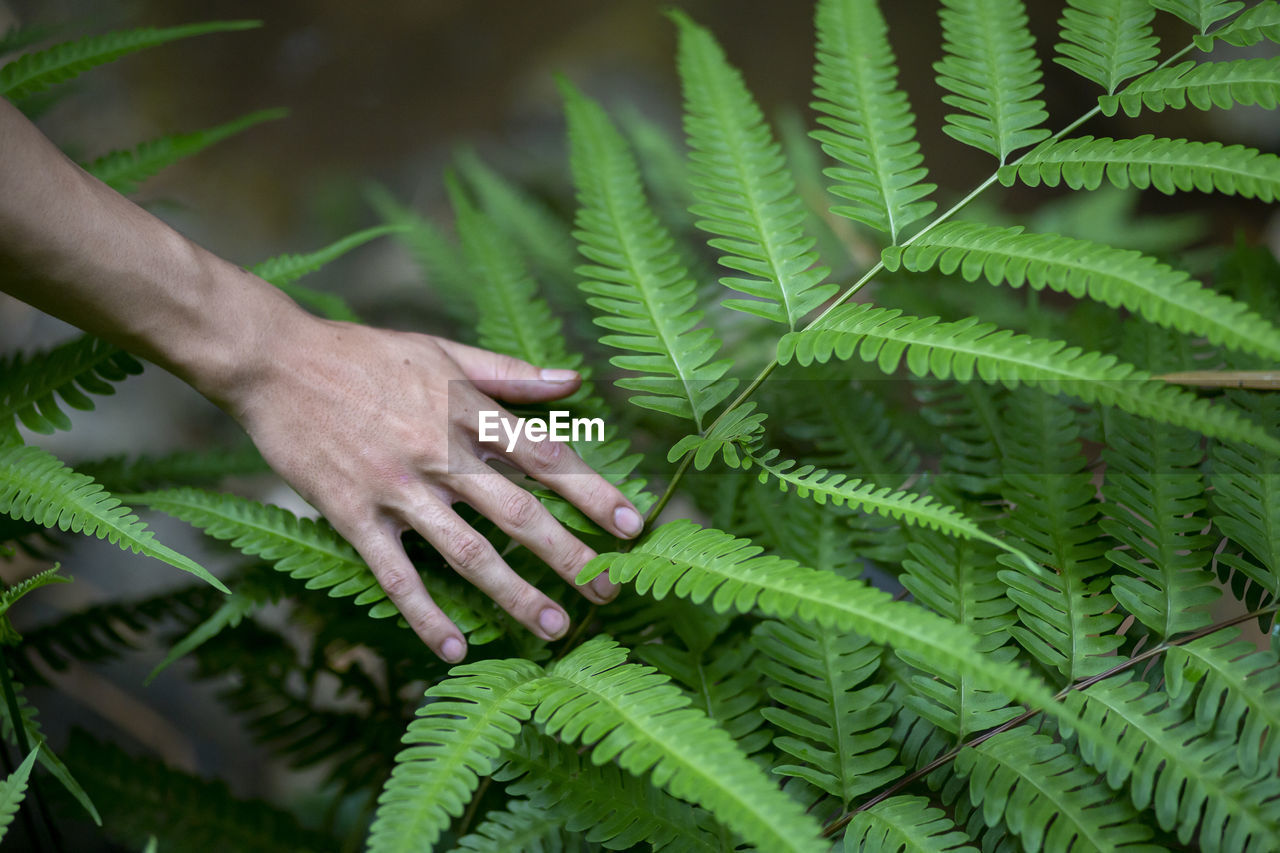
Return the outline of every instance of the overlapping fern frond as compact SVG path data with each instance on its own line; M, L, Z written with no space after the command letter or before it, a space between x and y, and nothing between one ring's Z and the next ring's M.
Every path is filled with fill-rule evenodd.
M1050 134L1041 124L1049 117L1039 96L1043 88L1040 67L1022 0L942 0L941 18L946 56L934 65L938 84L949 92L942 102L965 112L947 115L943 131L957 140L991 154L1003 164L1012 151L1039 142Z
M1280 460L1277 455L1245 442L1215 442L1211 445L1209 482L1212 487L1212 513L1215 526L1245 551L1244 555L1225 552L1218 557L1221 562L1249 578L1272 599L1280 599ZM1234 397L1235 405L1261 423L1276 423L1280 415L1280 399L1270 394L1240 395Z
M875 362L885 373L892 373L905 356L907 368L917 376L929 375L966 381L975 378L1012 387L1022 384L1037 385L1090 402L1114 406L1158 421L1195 429L1207 435L1252 443L1269 452L1280 453L1280 441L1263 427L1222 406L1216 406L1151 378L1148 373L1108 355L1084 352L1064 343L1001 330L974 317L955 322L942 322L937 317L921 318L901 315L900 311L861 304L839 307L813 328L784 336L779 343L779 362L797 361L802 365L834 359L847 360L856 355L864 361Z
M405 230L403 225L393 223L365 229L348 235L318 250L301 254L284 254L260 262L252 268L252 272L280 289L303 305L316 311L329 319L356 322L360 320L343 299L335 294L321 292L295 283L298 278L313 272L353 250L377 238Z
M32 431L49 434L58 429L71 429L71 420L59 406L59 397L64 404L78 410L93 410L94 404L88 394L107 395L115 393L113 384L142 372L142 365L127 353L96 337L83 335L47 351L29 355L19 353L0 361L0 429L12 424L15 418Z
M504 810L490 812L475 828L473 832L459 839L453 853L472 851L476 853L504 853L517 850L527 853L561 853L570 847L565 838L565 815L558 809L540 807L528 800L511 800Z
M1056 47L1055 61L1103 87L1110 96L1123 81L1153 69L1159 51L1158 40L1152 31L1153 7L1147 0L1069 0L1060 22L1062 40Z
M1212 49L1214 42L1220 40L1235 46L1246 47L1256 44L1264 39L1280 43L1280 4L1273 0L1262 0L1249 8L1211 34L1195 36L1194 42L1199 49L1207 51Z
M567 85L563 84L570 129L571 161L580 203L576 221L580 252L592 263L578 270L586 279L580 285L598 314L594 322L616 334L604 335L601 342L636 354L615 356L610 360L616 367L642 374L621 379L618 385L641 393L631 399L637 405L691 420L701 429L704 416L733 390L733 381L724 378L731 362L727 359L714 360L720 345L711 329L697 326L702 313L692 310L696 301L695 288L674 256L672 239L648 206L634 160L625 141L600 106Z
M979 849L967 844L969 836L957 828L941 809L934 808L926 798L915 796L895 796L887 799L868 809L856 813L846 828L842 849L848 853L864 850L905 851L912 853L975 853Z
M1100 98L1099 103L1105 115L1113 115L1120 109L1133 118L1145 110L1159 112L1167 108L1180 109L1190 105L1202 110L1254 105L1267 109L1274 109L1280 101L1280 58L1259 58L1212 62L1187 61L1156 70L1137 79L1118 93Z
M752 298L724 300L725 306L795 328L803 318L835 292L835 285L823 284L830 269L817 265L816 240L805 233L803 206L779 146L739 72L731 66L713 36L682 13L672 12L679 27L679 66L685 101L684 118L690 153L690 183L697 203L691 207L698 228L713 235L708 245L721 252L721 265L751 277L727 276L720 280L726 287Z
M834 182L829 188L834 195L854 203L831 207L832 211L887 233L891 243L897 243L904 230L936 209L936 203L926 199L936 187L924 181L927 172L915 138L914 119L906 94L898 88L896 62L888 40L887 28L875 0L821 0L816 9L816 28L818 37L814 108L821 114L818 121L825 129L812 132L826 153L842 165L824 171Z
M40 750L40 746L31 751L21 764L0 783L0 842L4 838L26 794L28 779Z
M1239 0L1148 0L1151 5L1178 17L1196 29L1200 34L1204 34L1215 24L1239 11L1245 4Z

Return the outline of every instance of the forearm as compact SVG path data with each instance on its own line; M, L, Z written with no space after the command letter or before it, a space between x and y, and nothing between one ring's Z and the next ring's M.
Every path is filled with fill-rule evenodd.
M62 154L8 102L0 98L0 289L50 314L108 340L175 373L224 406L234 388L244 386L262 366L257 356L279 335L279 327L302 313L286 296L253 275L203 249L86 173Z

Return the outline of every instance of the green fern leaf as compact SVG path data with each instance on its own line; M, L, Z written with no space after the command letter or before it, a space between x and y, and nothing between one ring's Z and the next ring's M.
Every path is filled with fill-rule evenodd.
M565 815L559 810L540 807L527 800L510 800L505 809L489 812L473 832L459 839L453 853L472 851L479 853L508 853L515 850L524 853L559 853L572 848L565 843L564 834Z
M1248 9L1224 26L1208 35L1199 35L1194 38L1197 48L1203 51L1211 50L1214 42L1220 40L1232 45L1243 47L1251 46L1265 39L1275 42L1280 42L1280 4L1274 0L1263 0Z
M592 747L591 760L597 764L616 759L625 770L637 776L652 770L651 781L679 798L695 801L747 842L769 851L821 851L826 848L818 839L818 825L794 802L771 783L760 768L741 752L727 733L701 712L689 707L689 699L665 678L649 668L625 662L626 650L604 636L586 642L549 668L545 686L539 685L540 697L534 719L549 734Z
M661 600L670 592L698 603L709 600L716 612L757 610L771 617L787 620L796 618L825 627L854 630L872 641L934 658L948 673L968 673L1015 698L1023 699L1053 714L1058 708L1043 685L1016 667L989 661L972 651L977 642L970 632L917 606L893 601L889 594L856 581L808 568L782 558L761 556L761 548L723 532L682 520L665 524L639 542L630 552L602 554L587 564L578 577L579 584L607 570L613 582L634 582L637 591Z
M142 372L142 365L125 352L93 336L83 335L48 351L27 357L19 353L0 363L0 428L12 424L15 417L34 432L47 434L72 428L70 418L59 408L58 397L68 406L81 410L92 410L95 404L87 394L108 395L115 393L112 384Z
M506 753L507 761L493 776L495 781L507 782L507 795L527 797L538 809L557 816L559 825L609 849L627 849L637 844L649 844L655 852L671 848L699 853L716 853L722 849L708 831L706 813L637 777L623 772L613 763L597 765L580 756L578 750L526 729Z
M756 626L751 638L764 657L757 670L776 683L768 690L777 707L765 707L761 713L774 727L774 746L795 762L774 765L774 774L804 779L839 800L845 810L855 798L901 776L902 768L895 765L896 751L889 746L890 727L885 725L893 713L893 705L885 701L889 687L882 683L867 683L879 665L880 649L859 635L802 624L767 621Z
M1212 25L1234 14L1246 4L1237 0L1149 0L1151 5L1176 16L1192 26L1201 34L1205 34Z
M1167 108L1182 109L1189 104L1204 111L1214 107L1226 109L1239 105L1274 109L1280 101L1280 58L1265 58L1200 63L1188 61L1154 71L1134 81L1119 93L1101 97L1098 102L1104 114L1113 116L1120 108L1131 117L1139 115L1144 109L1159 112Z
M117 499L89 477L69 469L56 457L37 447L13 445L0 447L0 510L16 519L33 522L50 529L58 529L106 539L123 550L146 555L193 574L226 594L230 590L204 568L189 558L156 541L151 530Z
M231 448L188 451L179 451L159 456L141 455L130 459L120 455L82 462L76 467L80 472L91 476L109 490L118 493L144 491L177 484L192 486L211 485L229 477L258 475L271 470L255 447L247 438Z
M1252 559L1230 553L1222 553L1218 560L1256 582L1272 599L1280 598L1280 459L1274 454L1248 444L1216 442L1211 445L1209 482L1212 487L1212 513L1215 526L1233 542L1245 549ZM1242 411L1252 416L1258 423L1280 423L1280 400L1273 394L1241 395L1235 398Z
M1102 730L1102 738L1086 736L1078 740L1081 757L1106 774L1107 782L1116 789L1127 781L1129 794L1138 810L1153 806L1159 827L1176 834L1185 846L1195 840L1203 851L1280 850L1280 779L1274 773L1255 781L1235 771L1236 742L1211 732L1204 732L1194 719L1186 720L1181 709L1169 706L1165 695L1150 691L1145 683L1127 673L1107 679L1067 698L1069 704Z
M802 318L836 292L836 286L823 284L830 270L816 265L815 239L804 234L803 206L779 146L739 72L729 64L712 34L678 11L671 13L679 28L679 71L685 99L684 123L690 150L690 182L696 202L690 209L698 228L713 235L708 245L721 252L720 265L752 277L721 277L724 286L753 298L724 300L724 306L796 328Z
M739 468L743 463L743 457L748 451L748 447L764 431L763 423L767 416L764 412L757 413L755 402L748 402L729 411L709 428L705 435L697 434L686 436L672 446L666 457L669 462L677 462L690 452L694 454L693 463L696 470L703 471L714 462L718 454L729 468Z
M1166 423L1196 429L1205 434L1253 443L1270 453L1280 453L1280 441L1262 427L1221 406L1212 405L1191 394L1151 379L1150 375L1109 355L1083 352L1062 342L1014 334L973 318L953 323L901 315L899 311L859 304L839 307L813 328L784 336L779 343L779 361L784 364L794 360L803 365L835 359L847 360L858 354L863 361L876 361L882 371L892 374L904 356L911 373L966 381L975 378L1013 388L1022 382L1067 394L1087 402L1113 406Z
M329 319L359 323L359 319L340 297L293 284L297 279L315 271L357 248L377 238L405 230L404 225L388 224L365 229L348 235L318 250L304 254L283 254L258 263L252 268L252 272L277 287L302 304L317 311Z
M1157 324L1207 338L1213 342L1280 360L1280 329L1249 310L1248 306L1204 287L1184 273L1141 253L1051 234L1029 234L1019 226L1004 228L955 220L933 229L905 250L886 250L886 266L893 270L900 266L919 273L936 267L945 274L958 273L969 282L983 278L992 285L1007 283L1016 288L1026 283L1036 290L1046 287L1078 298L1086 296L1110 307L1124 307Z
M1193 699L1196 722L1202 730L1225 734L1237 744L1236 754L1240 770L1249 778L1274 774L1280 755L1280 666L1274 650L1259 650L1253 643L1242 640L1240 628L1232 628L1168 649L1164 658L1165 688L1174 706L1184 706Z
M131 53L176 40L210 33L251 29L261 25L258 21L241 20L209 22L161 29L151 28L112 33L59 44L44 50L26 54L0 68L0 95L14 101L42 91L53 85L67 81L96 66L111 62Z
M25 796L29 775L41 748L37 746L17 768L0 785L0 842L4 838Z
M381 619L399 614L359 554L326 523L292 515L288 510L230 495L185 488L140 494L135 501L192 524L214 538L227 541L244 554L263 557L277 570L305 583L306 590L326 590L329 598L355 596L355 605L372 605L368 615ZM428 571L421 576L430 596L474 645L488 642L502 632L500 628L441 579Z
M418 709L404 736L405 749L396 757L396 765L378 800L378 809L368 838L368 853L389 853L430 848L449 825L451 817L459 817L482 776L488 776L498 766L502 749L512 746L523 722L529 718L534 703L530 685L545 676L538 666L527 660L489 660L452 668L451 677L426 690L427 703Z
M1060 181L1075 189L1096 189L1105 180L1122 189L1132 186L1142 190L1151 187L1169 195L1188 191L1213 192L1271 201L1280 196L1280 158L1240 145L1225 146L1217 142L1202 143L1143 135L1129 140L1097 139L1088 135L1046 143L1028 153L1017 166L1003 167L999 179L1008 187L1017 179L1030 186L1056 186Z
M895 245L904 230L936 209L936 203L926 199L937 186L924 182L927 172L915 138L914 119L906 94L897 87L897 69L884 20L874 0L822 0L815 11L818 40L814 107L821 115L817 121L827 129L812 132L826 153L842 165L824 171L834 182L829 191L855 204L832 206L831 211L887 233Z
M1124 80L1146 72L1155 66L1155 57L1159 54L1158 40L1150 28L1155 11L1146 0L1069 0L1060 22L1062 41L1057 45L1055 61L1103 87L1110 96Z
M1122 851L1129 853L1156 853L1164 848L1149 844L1151 832L1128 803L1115 797L1066 747L1024 725L991 737L975 747L967 747L956 757L956 771L967 777L969 796L975 805L980 805L986 825L994 827L1003 822L1020 840L1025 850L1064 853L1071 850Z
M4 616L12 606L16 602L32 591L51 584L70 583L72 578L59 574L60 566L56 565L48 569L37 573L15 584L6 587L0 594L0 616Z
M1021 626L1010 629L1015 638L1043 664L1057 668L1069 683L1101 673L1113 664L1113 654L1123 640L1113 633L1122 620L1108 591L1106 546L1097 523L1096 490L1078 439L1079 433L1071 407L1061 399L1026 389L1012 393L1006 413L1005 500L1011 509L1004 526L1033 558L1054 570L1054 576L1029 575L1016 564L998 575L1009 588L1008 597L1018 605Z
M637 354L612 357L614 366L642 374L621 380L618 385L642 393L631 398L636 405L692 420L701 432L704 415L732 392L735 382L724 378L731 361L711 361L721 345L709 328L696 328L702 313L692 309L696 301L695 289L673 254L671 238L647 205L637 168L624 140L600 106L563 83L570 130L571 159L580 205L576 221L580 252L593 264L579 268L589 302L599 313L594 322L616 334L605 335L600 342Z
M1003 164L1011 151L1039 142L1050 134L1039 125L1048 117L1038 96L1042 90L1040 69L1022 0L942 0L941 17L946 57L934 65L938 84L952 94L944 96L942 102L965 112L947 115L943 131L957 140L991 154Z
M149 673L143 681L144 686L148 685L164 670L176 661L190 653L214 636L229 628L239 625L244 618L261 607L266 601L266 596L253 594L253 591L246 591L243 586L238 586L236 590L204 621L170 647L163 658Z
M98 158L84 166L86 171L120 193L128 195L135 192L141 182L180 160L192 156L225 139L263 122L284 118L288 115L288 109L267 109L254 112L218 126L186 134L173 134L143 143L131 150L117 151Z
M846 830L843 843L843 853L866 853L872 851L899 853L978 853L978 849L966 843L969 839L940 809L932 808L926 797L896 796L887 799L866 810L855 813Z

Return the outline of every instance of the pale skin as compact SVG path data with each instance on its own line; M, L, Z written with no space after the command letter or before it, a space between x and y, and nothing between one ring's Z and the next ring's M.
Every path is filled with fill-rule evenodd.
M608 532L626 539L639 534L643 522L632 503L563 444L522 442L508 455L500 443L479 443L475 411L499 408L492 399L521 403L555 400L575 392L582 380L574 371L552 370L441 338L321 320L303 310L273 286L198 246L74 165L8 102L0 98L0 290L120 346L178 376L238 420L275 471L324 515L359 552L414 631L440 658L453 663L466 656L465 637L432 600L400 542L403 532L416 530L462 575L538 636L551 641L565 635L570 621L563 608L511 570L488 541L469 527L451 506L465 501L546 562L569 584L594 553L554 519L531 494L486 465L499 457L562 495ZM578 591L596 604L610 601L618 591L603 575Z

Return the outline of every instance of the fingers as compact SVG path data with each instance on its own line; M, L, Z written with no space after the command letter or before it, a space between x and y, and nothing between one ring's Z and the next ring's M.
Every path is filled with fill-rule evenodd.
M562 526L542 505L535 496L477 461L475 473L464 476L458 480L459 493L472 507L493 521L504 531L539 557L567 582L594 603L605 604L616 596L618 589L605 575L599 576L586 586L579 586L575 580L582 567L596 554Z
M557 639L564 635L569 626L569 618L561 607L510 569L489 542L473 529L444 502L429 496L423 503L406 514L406 521L440 552L455 570L536 635L548 641Z
M370 568L381 587L415 633L444 661L454 663L461 661L466 653L466 643L463 635L432 599L426 590L417 571L405 553L397 532L389 526L363 537L353 537L351 541Z
M438 338L438 345L454 360L474 386L486 395L515 403L541 402L566 397L581 386L581 377L576 371L552 368L541 368L512 357Z

